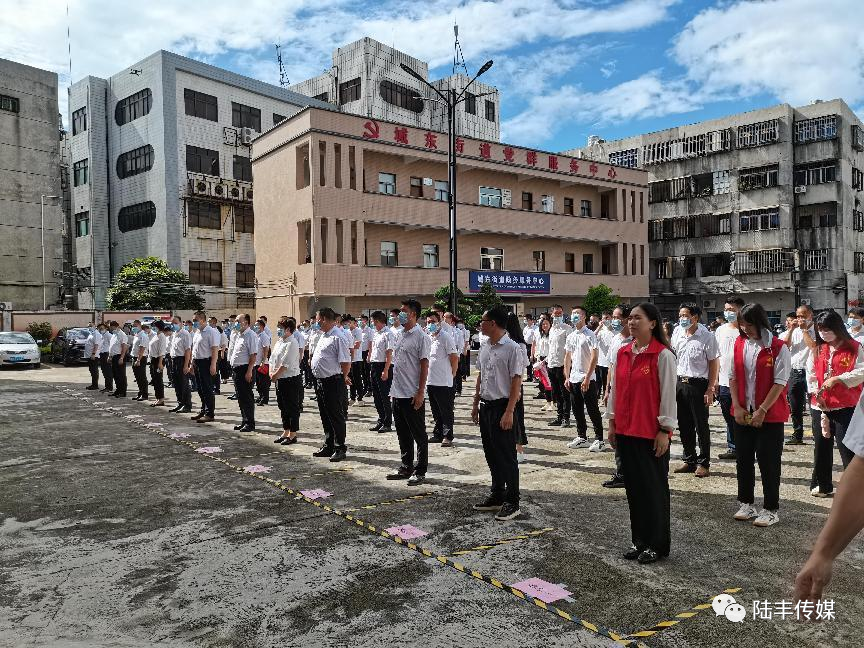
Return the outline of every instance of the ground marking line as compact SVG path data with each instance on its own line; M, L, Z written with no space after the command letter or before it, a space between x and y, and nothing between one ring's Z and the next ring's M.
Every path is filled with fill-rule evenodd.
M353 508L340 509L344 512L353 512L363 510L370 510L378 507L402 503L426 498L435 495L435 492L424 492L402 498L394 499L365 505Z
M625 638L646 637L650 637L670 627L680 624L683 620L691 618L699 614L701 611L712 608L712 603L714 596L711 601L696 605L688 610L679 613L672 619L659 622L652 626L624 636ZM728 588L721 592L727 594L735 594L743 588Z
M455 557L464 555L470 553L490 550L497 546L503 545L535 537L556 530L550 527L523 533L518 535L469 548L452 552L448 557Z

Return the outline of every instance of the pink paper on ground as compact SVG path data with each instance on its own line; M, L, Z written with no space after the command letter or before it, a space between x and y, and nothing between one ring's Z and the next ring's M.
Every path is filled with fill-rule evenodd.
M404 540L408 540L428 535L426 534L428 533L409 524L396 526L385 529L390 534L401 538Z
M540 600L545 603L549 603L572 596L572 593L559 586L535 577L511 585L512 588L519 590L532 597Z
M271 471L271 467L260 465L251 465L244 468L245 471L252 474L263 473L268 473Z
M332 494L325 490L319 489L315 489L313 490L301 490L300 493L304 496L312 500L330 497Z
M170 438L175 439L182 439L189 438L191 435L187 433L177 432L170 434Z
M217 447L202 447L195 450L197 453L208 454L212 454L221 453L222 451L221 447L215 446Z

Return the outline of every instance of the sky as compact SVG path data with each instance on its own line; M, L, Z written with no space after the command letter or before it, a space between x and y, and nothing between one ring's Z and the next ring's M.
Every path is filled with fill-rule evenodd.
M281 43L287 76L294 83L328 70L333 49L367 35L428 62L432 78L449 75L453 66L453 23L458 24L461 47L472 74L489 58L495 63L482 79L500 89L502 141L551 151L582 147L590 134L610 140L786 102L798 105L840 97L861 115L864 107L864 31L857 26L862 0L473 0L377 1L326 0L209 0L205 2L160 0L126 4L107 0L2 0L7 20L0 22L0 56L59 73L61 110L66 122L66 86L73 81L88 75L108 77L162 48L275 84L279 79L274 44Z

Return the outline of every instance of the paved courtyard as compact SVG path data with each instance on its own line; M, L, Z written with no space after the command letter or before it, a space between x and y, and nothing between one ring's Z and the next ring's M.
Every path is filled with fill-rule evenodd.
M625 492L599 486L610 473L614 455L565 448L575 431L548 427L538 400L527 400L529 462L521 465L522 518L502 524L470 507L487 490L488 476L477 429L470 422L470 396L458 397L455 447L431 447L429 480L416 488L383 480L399 463L396 436L366 431L375 420L372 407L352 407L348 433L349 459L336 465L310 455L322 443L316 404L307 400L298 445L274 446L278 415L275 405L258 409L259 433L234 432L239 416L227 385L217 400L217 423L198 426L186 416L85 390L87 369L44 366L40 371L0 371L0 646L416 646L615 646L617 641L654 647L741 646L814 648L857 645L864 630L864 540L859 537L839 559L828 595L835 601L836 620L813 624L751 618L753 600L789 601L794 577L825 518L832 501L812 499L808 491L812 445L783 454L781 523L766 530L735 522L735 464L715 460L710 479L672 475L673 550L669 560L645 567L619 557L630 541ZM749 612L744 622L734 624L705 605L727 589ZM547 604L511 586L533 578L564 588L570 594ZM410 524L425 535L405 541L384 530ZM715 458L725 437L717 409L712 419ZM299 492L325 490L331 496L315 500Z

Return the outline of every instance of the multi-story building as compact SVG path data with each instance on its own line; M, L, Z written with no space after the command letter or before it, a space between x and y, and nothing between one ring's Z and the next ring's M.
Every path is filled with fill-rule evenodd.
M106 79L89 76L72 85L69 94L73 212L77 273L92 276L92 286L79 296L79 306L103 308L107 286L125 262L137 257L157 256L188 273L193 284L203 291L208 309L219 311L253 307L255 264L253 241L254 222L250 149L252 139L308 104L325 105L309 97L161 50Z
M463 74L456 74L429 82L428 63L367 37L333 50L331 68L328 72L288 87L297 92L332 104L341 111L378 120L400 123L441 132L447 131L447 111L433 91L400 67L404 63L444 94L450 88L461 94L471 79ZM465 94L466 101L458 104L455 113L456 131L460 136L496 142L500 140L500 104L497 89L477 80Z
M63 307L66 297L63 288L63 242L64 220L62 204L60 158L61 142L57 74L0 58L0 302L10 303L12 309L23 310Z
M722 310L724 296L733 293L764 305L775 323L804 299L817 308L833 307L840 312L864 299L864 209L861 205L864 175L864 133L861 122L841 99L796 107L786 104L614 141L591 140L582 155L622 166L646 169L649 175L650 292L653 300L666 312L674 311L680 302L695 300L713 317Z
M273 318L283 314L306 317L323 305L354 314L394 306L407 295L418 297L425 306L432 302L435 291L449 282L447 139L443 133L308 107L254 141L253 168L256 180L256 310ZM459 137L456 141L457 165L458 287L467 294L490 282L515 311L538 313L557 302L570 306L581 302L591 285L605 284L627 301L647 297L647 176L646 172L493 142Z

